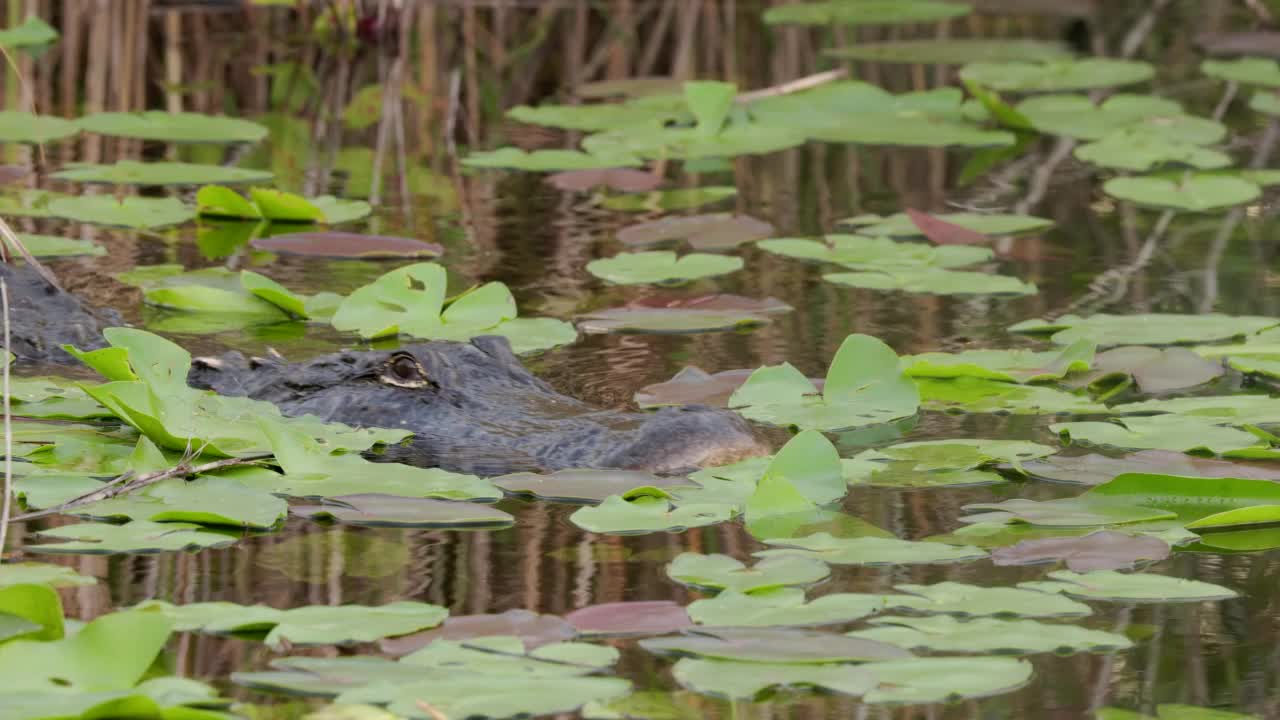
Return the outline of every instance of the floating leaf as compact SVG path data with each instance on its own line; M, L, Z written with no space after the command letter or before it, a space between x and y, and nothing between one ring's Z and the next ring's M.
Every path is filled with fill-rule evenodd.
M639 534L653 532L679 532L689 528L705 526L727 521L733 516L733 505L708 503L694 503L675 505L664 495L652 495L641 492L633 497L615 495L607 498L597 506L580 508L569 517L573 523L590 532L622 534Z
M848 47L825 50L824 56L877 62L923 64L964 64L972 62L1046 62L1068 60L1071 54L1062 44L1028 39L1001 39L984 37L978 38L936 39L861 43Z
M772 297L762 300L727 294L716 294L689 298L652 297L636 301L620 307L594 311L580 316L578 328L586 333L619 332L673 334L755 328L769 323L768 315L792 311L791 307Z
M1241 526L1280 523L1280 484L1267 480L1236 478L1202 478L1132 473L1118 476L1107 482L1090 489L1083 498L1098 497L1173 512L1187 528L1201 533L1207 530L1236 529Z
M971 377L1018 383L1040 382L1061 379L1071 373L1088 371L1093 363L1096 347L1090 340L1082 339L1061 350L1044 352L1024 350L969 350L956 353L925 353L904 358L906 372L909 376L941 378Z
M961 78L987 88L1002 91L1058 91L1116 87L1146 81L1155 74L1151 64L1145 62L1104 58L1087 58L1079 60L1068 60L1040 63L1016 62L979 62L966 65L960 72Z
M880 611L884 606L883 596L871 594L841 593L819 597L806 603L804 590L787 587L744 593L728 590L710 599L697 600L689 606L688 612L693 621L703 625L731 627L809 626L851 622Z
M786 443L769 462L754 490L745 502L748 522L768 516L778 514L809 511L817 506L839 500L847 491L837 450L821 433L809 430L798 434Z
M135 521L122 525L95 523L76 523L38 532L36 536L43 539L65 539L71 542L47 543L25 546L26 552L91 554L152 553L223 547L236 542L237 536L207 530L193 523Z
M216 165L210 165L176 162L141 162L122 160L110 165L74 164L49 176L54 179L77 182L131 185L200 185L212 183L224 183L228 184L270 181L273 176L271 172Z
M801 3L769 8L764 15L765 24L836 25L875 25L926 22L944 20L969 14L972 10L968 5L932 0L863 0L856 3L834 1Z
M802 259L833 263L857 270L896 271L962 267L990 260L993 255L991 249L972 247L932 247L926 244L898 242L885 238L875 238L858 235L828 235L822 242L806 239L782 238L759 241L756 246L771 253Z
M872 290L893 290L940 295L958 294L1029 295L1038 292L1036 286L1012 277L975 272L954 271L930 268L921 270L903 270L887 272L832 273L823 275L824 279L839 285Z
M598 170L574 170L556 173L545 177L546 182L563 191L586 192L601 187L622 192L646 192L654 190L662 185L664 178L651 172L621 168L611 168Z
M1169 556L1170 545L1159 538L1105 530L1074 538L1051 538L1028 540L992 552L991 559L995 565L1021 565L1063 562L1069 570L1079 571L1132 569L1136 563L1160 561Z
M1107 408L1083 395L1073 394L1049 387L1030 385L1020 385L973 377L960 377L952 379L919 378L916 383L925 410L964 413L1061 414L1087 414L1107 412Z
M0 588L22 584L45 585L56 588L90 586L97 583L96 578L79 574L72 567L42 563L22 562L0 564Z
M604 603L578 609L566 615L565 619L580 633L586 635L659 635L682 631L693 624L685 608L672 601L660 600Z
M1269 446L1257 436L1249 432L1217 424L1211 420L1190 416L1162 415L1149 417L1128 417L1107 422L1097 421L1060 423L1049 426L1051 430L1062 436L1064 442L1136 450L1149 449L1170 450L1203 454L1249 456L1242 452L1258 449L1264 450Z
M1280 423L1280 398L1274 398L1264 395L1252 395L1239 394L1227 396L1202 396L1159 399L1113 405L1113 412L1124 415L1175 414L1196 421L1209 421L1237 426L1256 425L1266 425Z
M1100 354L1095 358L1094 372L1082 379L1094 386L1111 382L1119 375L1126 383L1131 376L1140 393L1161 393L1193 387L1207 383L1225 374L1221 363L1208 360L1185 348L1157 348L1141 346L1117 347Z
M1183 179L1150 176L1142 177L1117 177L1104 182L1103 189L1106 193L1121 200L1127 200L1146 206L1193 212L1205 212L1247 203L1259 197L1261 191L1258 185L1247 180L1228 176L1189 174Z
M418 263L399 268L356 290L343 300L333 315L332 323L339 330L354 331L369 339L401 334L432 339L464 340L481 335L502 335L510 339L514 352L523 353L573 341L577 334L569 324L553 319L518 319L515 301L507 287L500 283L492 282L466 292L446 302L447 273L442 266L431 263Z
M106 249L91 241L55 236L20 233L19 237L27 251L37 258L79 256L101 256L106 254ZM5 247L10 248L10 252L15 252L6 238L4 242Z
M243 119L194 113L171 113L159 111L139 112L141 113L106 112L87 115L75 121L78 127L84 131L113 136L170 142L247 143L257 142L267 136L269 128Z
M479 503L407 497L374 493L325 497L320 505L296 505L289 508L290 514L311 519L330 519L345 524L384 527L498 527L514 525L514 517L503 511Z
M865 537L855 538L836 538L825 532L801 538L766 540L767 544L780 548L756 552L757 557L782 559L789 558L812 558L829 564L884 565L923 564L962 562L985 558L988 553L975 547L955 546L932 542L915 542L892 538Z
M734 215L727 212L681 217L666 217L629 226L617 232L617 239L627 246L644 246L681 240L686 241L694 250L703 251L727 250L741 244L766 238L774 233L772 224L744 215Z
M1012 499L996 503L973 503L962 506L965 511L986 511L979 514L960 518L961 522L971 523L985 521L1021 522L1041 526L1066 527L1086 527L1128 524L1175 518L1176 513L1162 509L1131 504L1122 499L1087 495L1079 497L1040 501L1025 499Z
M829 633L808 630L764 628L697 628L686 631L684 635L642 640L639 645L650 652L685 654L714 659L743 661L755 663L783 663L801 665L818 665L841 662L863 662L911 657L911 653L896 646Z
M874 337L856 334L846 337L833 359L821 395L805 376L789 364L760 368L730 398L729 405L750 419L782 425L831 431L887 422L914 415L920 403L920 396L914 383L900 371L898 355L889 347Z
M1146 603L1195 602L1238 598L1238 593L1230 589L1214 584L1180 578L1142 573L1123 573L1115 571L1096 571L1083 574L1065 570L1048 573L1054 582L1035 583L1037 589L1058 591L1070 596L1084 599L1131 603Z
M688 485L689 481L679 477L659 476L647 472L628 470L601 470L569 469L548 474L518 473L491 478L493 483L509 493L528 495L545 500L564 502L599 503L614 495L628 496L631 491L643 488L667 488L675 486Z
M39 17L33 14L26 17L22 24L0 30L0 44L7 48L26 49L37 49L54 42L59 38L59 32Z
M541 150L526 152L518 148L509 147L485 152L473 152L461 161L467 167L490 168L506 168L537 172L551 172L569 170L606 170L619 167L635 167L643 165L642 159L626 153L598 154L569 150Z
M195 210L175 198L127 197L119 200L109 195L96 195L53 199L48 205L48 210L51 215L79 222L124 227L134 229L154 229L183 223L195 217Z
M697 279L731 273L741 269L744 265L741 258L702 253L692 253L680 256L668 251L652 251L648 252L622 253L611 258L595 260L587 264L586 269L595 276L616 284L679 284Z
M104 615L87 624L77 632L61 639L46 641L27 639L12 640L0 646L0 670L7 680L0 694L7 712L12 709L13 696L26 693L59 692L63 694L129 690L139 682L163 649L170 634L169 621L157 615L128 611Z
M1246 85L1280 88L1280 64L1273 59L1257 57L1243 57L1232 60L1204 60L1200 68L1205 75Z
M847 664L817 665L796 665L792 664L682 658L672 668L672 674L681 685L697 692L737 699L751 699L772 687L817 687L828 691L852 695L860 695L874 688L876 683L875 677L862 666Z
M526 650L532 650L542 646L573 639L578 633L577 629L563 618L553 615L539 614L523 609L513 609L502 613L461 616L453 615L445 619L442 625L430 630L381 640L378 645L384 653L395 656L402 656L418 650L438 640L455 642L495 636L518 637Z
M881 641L909 649L945 653L986 654L1030 654L1046 652L1069 654L1083 651L1094 652L1111 652L1131 648L1132 642L1123 635L1069 625L1043 623L1032 620L1015 620L984 618L961 620L948 616L917 617L895 616L883 616L869 619L875 628L850 632L849 636Z
M1010 332L1034 334L1050 334L1050 340L1059 345L1068 345L1082 339L1089 339L1101 345L1164 345L1227 340L1253 334L1278 324L1275 318L1251 316L1165 314L1120 315L1096 314L1086 318L1074 315L1066 315L1051 321L1035 319L1022 322L1009 327Z
M1211 169L1229 167L1234 161L1225 153L1194 144L1149 134L1142 130L1123 130L1114 132L1096 141L1078 146L1073 153L1077 159L1103 167L1140 172L1148 171L1169 164L1200 169Z
M1041 132L1086 140L1097 141L1121 131L1133 132L1149 138L1201 145L1213 144L1223 139L1227 133L1226 127L1218 121L1186 114L1176 101L1151 95L1115 94L1097 106L1087 95L1056 94L1027 98L1016 106L1017 111L1026 117Z
M876 678L877 688L866 693L861 700L865 703L921 704L959 701L968 698L977 698L1011 692L1027 684L1033 673L1032 665L1026 661L1009 658L967 657L963 658L917 658L909 660L870 663L862 666Z
M598 203L603 207L611 210L641 212L663 210L667 211L694 208L719 202L738 194L735 186L713 186L712 187L686 188L603 197Z
M1130 473L1147 473L1169 475L1220 478L1250 478L1280 481L1280 469L1269 465L1234 462L1192 456L1178 451L1146 450L1116 458L1095 454L1071 456L1057 456L1023 464L1023 469L1032 476L1060 482L1093 485L1104 483L1119 475Z
M826 577L831 570L821 561L808 558L767 558L757 561L751 568L731 557L721 554L702 555L698 553L686 552L679 555L667 568L667 576L678 582L695 587L746 593L786 587L812 584Z
M965 617L1007 616L1036 618L1089 616L1092 612L1088 605L1057 595L1028 589L1001 587L981 587L948 581L929 585L896 585L895 589L904 594L885 596L888 609L901 609L930 614L955 615Z
M989 236L1011 235L1036 232L1052 227L1055 222L1047 219L1021 215L968 213L940 213L931 216L935 219ZM917 237L925 235L906 212L886 217L872 216L841 220L842 224L856 224L858 234L873 237Z
M97 519L114 519L125 518L137 521L193 523L218 526L239 526L258 529L271 529L286 517L288 507L285 501L266 492L248 488L232 479L217 477L202 477L191 480L179 477L165 480L129 494L76 507L70 514ZM144 437L139 443L151 443Z
M1 111L0 116L0 142L35 144L42 144L67 138L77 134L80 130L73 121L54 116L40 115L18 111Z

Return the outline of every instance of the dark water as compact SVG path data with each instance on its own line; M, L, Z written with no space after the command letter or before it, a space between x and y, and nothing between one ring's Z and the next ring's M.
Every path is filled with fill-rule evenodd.
M1219 312L1275 315L1280 293L1274 253L1277 225L1269 202L1251 207L1222 248L1214 243L1226 220L1221 214L1177 217L1151 263L1121 287L1089 288L1104 271L1131 261L1157 217L1106 200L1086 170L1067 162L1035 213L1058 221L1053 231L1013 242L1017 257L992 267L1038 284L1040 294L1018 299L937 297L844 289L822 281L818 268L743 247L746 270L679 289L681 295L717 291L783 299L796 310L755 331L673 336L591 335L529 360L537 372L562 390L603 406L625 406L639 387L666 379L688 364L715 371L789 361L810 375L821 375L840 341L854 331L881 337L900 353L1031 344L1002 330L1018 320L1061 311L1090 296L1084 312ZM446 606L454 616L523 608L553 615L605 601L671 599L685 604L699 596L667 579L663 566L680 551L723 552L744 559L761 546L736 523L671 535L620 537L587 534L567 522L572 506L509 500L500 505L519 519L511 530L465 532L331 528L293 519L283 531L197 554L62 560L102 580L98 586L67 591L68 613L85 618L154 597L178 603L222 600L279 607L420 600ZM800 693L752 706L686 695L693 716L752 718L1077 718L1104 704L1149 710L1157 703L1183 702L1280 718L1280 552L1231 555L1178 552L1151 571L1219 583L1240 591L1241 599L1212 603L1129 608L1099 603L1084 625L1129 633L1135 649L1114 655L1034 656L1035 679L1019 692L946 707L888 709L860 706L849 698ZM650 216L601 210L584 194L560 194L533 175L482 173L456 179L467 203L392 197L369 225L372 231L436 239L449 247L443 261L461 288L473 281L502 280L517 294L523 315L571 316L642 296L651 290L607 287L582 269L588 261L621 250L613 231ZM731 209L772 221L783 236L828 232L842 216L912 207L940 211L956 205L1008 209L1026 190L1019 185L1006 192L984 180L965 188L957 184L965 152L812 146L737 162L733 173L680 178L691 185L736 184L740 196L709 209ZM220 264L254 268L299 291L348 291L393 267L389 263L272 258L245 252L214 262L201 255L193 234L157 237L82 227L77 232L110 248L104 258L56 261L52 267L71 289L116 308L142 327L163 317L141 306L140 294L110 276L138 265L178 262L192 268ZM1057 486L1016 483L995 488L900 491L854 489L844 510L910 540L953 531L963 503L1075 493ZM171 650L174 672L220 684L232 697L284 705L262 716L289 716L306 705L249 692L226 682L232 671L264 669L274 654L258 643L183 634ZM836 569L812 594L890 591L895 584L958 581L1000 586L1042 577L1044 568L997 568L985 561L955 566ZM197 354L233 348L257 353L270 346L295 359L337 347L342 340L321 328L277 328L206 336L172 336ZM1043 418L929 417L914 428L875 442L964 436L1054 441ZM640 689L680 689L666 672L669 664L620 641L626 652L618 670ZM55 221L18 221L18 230L63 230ZM837 438L846 457L866 445L853 437Z

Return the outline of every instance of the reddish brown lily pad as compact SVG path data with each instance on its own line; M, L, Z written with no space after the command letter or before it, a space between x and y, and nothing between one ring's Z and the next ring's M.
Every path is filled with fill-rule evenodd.
M1098 485L1109 481L1119 475L1127 473L1145 473L1197 477L1228 477L1280 481L1280 466L1264 463L1235 462L1201 457L1166 450L1145 450L1117 458L1096 454L1073 456L1057 455L1042 459L1023 463L1022 468L1032 476L1055 481L1088 485Z
M1110 531L1097 531L1081 537L1051 538L1025 540L1012 546L993 550L990 557L995 565L1025 565L1063 561L1068 569L1078 572L1131 569L1140 561L1160 561L1170 554L1170 546L1164 541L1154 537Z
M990 243L990 238L983 234L950 222L942 220L924 212L908 208L905 212L912 222L931 243L938 245L984 245Z
M678 334L720 330L749 329L770 323L769 315L792 311L792 307L775 298L768 298L761 300L730 294L716 294L696 297L652 296L631 302L621 307L605 309L585 314L580 317L579 329L587 333L621 332L667 334Z
M383 652L393 656L403 656L422 648L438 639L460 641L489 636L519 636L528 650L553 643L565 641L577 636L577 629L560 616L539 614L525 609L514 609L498 614L485 614L448 617L441 626L427 631L380 641L380 647Z
M645 171L623 168L564 171L546 176L544 180L559 190L575 192L587 192L599 186L623 192L649 192L663 185L663 177Z
M694 249L700 251L728 250L739 245L771 237L775 231L774 226L767 222L745 215L734 215L730 213L714 213L682 217L672 217L636 224L620 230L617 234L619 241L631 247L653 245L684 240Z
M607 603L586 607L569 613L565 618L579 633L586 635L659 635L681 631L694 625L684 607L672 601L636 601Z
M10 164L0 165L0 184L12 184L29 176L31 172L31 168L26 166Z
M716 407L727 407L728 398L753 374L754 369L736 369L710 374L696 367L689 366L684 368L669 380L643 387L633 397L640 407L674 406L698 404ZM820 391L824 383L823 379L811 379Z
M1225 370L1220 362L1206 359L1184 347L1159 348L1147 346L1127 346L1116 348L1100 353L1094 358L1094 370L1080 380L1087 383L1104 382L1110 376L1131 376L1140 391L1146 393L1159 393L1193 387L1209 382L1225 374Z
M335 258L381 259L432 258L441 256L445 249L438 244L400 236L372 235L344 232L304 232L276 235L254 239L250 242L255 248L280 254Z
M622 495L635 488L688 486L694 484L682 477L663 477L640 471L616 470L570 469L548 474L526 473L516 473L490 479L494 484L510 493L531 495L545 500L591 503L598 503L612 495Z

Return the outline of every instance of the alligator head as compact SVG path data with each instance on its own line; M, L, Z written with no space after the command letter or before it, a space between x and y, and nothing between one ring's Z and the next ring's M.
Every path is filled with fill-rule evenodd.
M552 470L566 468L622 468L666 472L726 463L769 452L737 414L705 407L665 408L651 413L601 409L559 393L527 370L513 353L505 337L480 337L468 342L433 341L409 345L393 351L365 350L339 352L298 363L248 360L236 352L197 361L189 378L191 385L272 402L288 415L310 414L352 425L410 429L415 435L407 458L397 450L397 460L487 475L526 470Z

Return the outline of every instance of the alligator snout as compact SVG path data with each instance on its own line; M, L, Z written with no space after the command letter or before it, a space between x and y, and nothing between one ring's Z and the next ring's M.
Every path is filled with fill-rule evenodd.
M640 414L642 418L635 430L619 432L616 441L617 447L602 457L601 466L644 470L657 473L673 473L699 467L708 467L733 463L751 457L768 454L772 450L757 437L742 418L730 412L701 406L691 406L682 408L665 408L654 412Z

